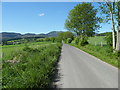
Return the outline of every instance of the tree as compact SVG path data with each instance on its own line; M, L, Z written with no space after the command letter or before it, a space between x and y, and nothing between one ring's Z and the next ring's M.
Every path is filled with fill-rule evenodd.
M69 37L67 40L67 43L71 43L72 41L71 37L70 39Z
M99 26L98 24L100 20L100 18L96 16L97 12L97 9L94 9L94 8L91 3L81 3L83 4L79 4L76 6L71 10L70 11L67 19L65 23L65 28L69 30L70 31L72 31L76 33L77 35L78 36L82 36L80 37L87 36L91 36L95 34L95 30L100 27Z
M116 36L115 23L115 19L117 19L117 3L113 2L111 2L108 0L103 0L106 2L99 3L100 5L101 14L105 16L103 20L103 22L109 22L107 21L111 20L112 28L112 37L113 45L113 49L117 48L116 47Z
M58 35L58 37L60 37L63 41L64 39L64 32L60 32Z
M74 35L73 34L73 33L68 31L67 32L63 32L59 33L59 35L58 36L63 40L67 40L65 39L71 38L73 40Z
M50 41L55 42L55 37L50 37Z
M68 31L64 33L64 38L66 39L71 38L73 40L74 35L72 34L74 33Z
M119 51L120 51L120 0L118 3L118 26L117 35L117 39L116 50Z

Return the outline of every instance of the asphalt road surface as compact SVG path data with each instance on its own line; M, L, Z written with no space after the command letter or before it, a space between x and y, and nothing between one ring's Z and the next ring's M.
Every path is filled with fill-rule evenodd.
M109 64L106 63L91 55L82 51L79 49L69 45L65 44L63 44L61 56L61 58L58 65L58 78L57 78L55 83L57 86L57 88L118 88L118 69Z

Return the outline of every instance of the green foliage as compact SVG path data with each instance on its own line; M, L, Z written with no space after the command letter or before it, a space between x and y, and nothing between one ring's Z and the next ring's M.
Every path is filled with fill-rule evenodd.
M116 23L116 22L118 18L118 4L117 6L118 2L113 2L108 1L100 3L100 7L101 15L104 15L102 16L103 18L103 22L106 22L104 23L108 22L108 24L110 20L112 23L111 23L113 35L112 33L112 38L113 42L112 40L113 43L111 45L111 42L107 44L114 46L113 47L114 50L116 47L116 36L115 38L116 35L115 30L116 32L115 28L117 24ZM107 41L111 41L109 37L108 36ZM116 20L115 21L115 19L116 19ZM118 23L118 22L117 21L117 23ZM109 38L109 39L108 40L108 38Z
M116 55L114 56L120 58L120 51L117 51L112 54Z
M50 38L45 38L45 41L50 41Z
M36 42L43 42L44 40L44 38L43 38L36 39Z
M107 45L112 46L113 45L112 38L112 33L107 33L105 39L107 43Z
M62 38L61 39L65 41L69 38L71 38L73 41L74 36L72 32L66 31L68 32L63 32L59 33L58 37Z
M81 46L85 46L85 45L89 44L87 40L88 40L88 37L82 37L79 41L79 45Z
M3 63L2 78L3 76L2 84L3 88L48 88L52 81L52 77L53 77L56 64L60 55L61 49L61 44L52 44L50 45L46 45L48 46L34 48L26 46L22 51L14 53L14 59L10 60L4 60Z
M55 42L55 37L51 37L50 40L53 42Z
M105 23L109 21L110 19L111 21L111 13L113 16L113 18L117 20L118 18L118 9L117 2L111 2L108 1L104 2L99 2L99 10L102 16L102 22L106 22Z
M75 44L80 46L84 46L88 44L89 44L88 41L88 37L84 36L85 37L79 37L81 36L77 37L76 37L74 41L75 41Z
M94 30L99 28L99 24L98 24L100 21L100 17L98 17L96 16L97 12L97 9L94 8L91 3L81 3L83 4L78 4L78 5L73 8L75 9L70 10L67 20L66 20L65 24L66 30L67 28L70 32L71 31L75 32L78 36L82 35L85 36L83 35L91 36L95 34L94 32L96 31Z
M60 37L56 37L55 40L56 42L60 42L61 43L62 42L62 38Z
M79 39L81 38L77 37L75 39L75 44L78 45L79 41Z
M80 47L81 46L84 46L88 44L89 44L87 40L83 40L79 42Z
M72 41L71 37L70 39L69 37L67 40L67 43L71 43Z

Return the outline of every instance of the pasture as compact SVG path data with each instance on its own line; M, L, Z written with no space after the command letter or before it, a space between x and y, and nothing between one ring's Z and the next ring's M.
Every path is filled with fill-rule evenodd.
M32 42L23 44L13 45L7 45L1 46L2 50L2 60L7 60L11 58L12 54L16 52L20 52L25 46L27 46L35 48L39 46L42 46L43 44L43 46L47 44L51 44L53 42Z
M96 36L92 37L89 37L88 40L89 44L94 45L102 45L100 44L105 45L107 44L105 40L105 36Z

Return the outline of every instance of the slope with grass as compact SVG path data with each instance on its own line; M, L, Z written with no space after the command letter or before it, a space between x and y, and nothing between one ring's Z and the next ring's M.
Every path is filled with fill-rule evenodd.
M89 44L93 45L97 44L95 45L101 45L102 42L102 45L106 45L107 44L104 38L106 37L104 36L95 36L93 37L89 37L88 41L89 43Z
M107 45L106 40L105 42L104 36L98 36L94 37L89 37L88 42L90 43L88 45L84 46L80 46L75 44L74 41L69 45L71 45L76 47L90 54L95 56L100 59L116 67L118 67L118 61L119 57L120 57L118 53L113 53L113 51L111 47ZM100 42L101 44L101 41L103 45L101 46ZM96 41L96 46L95 44Z

